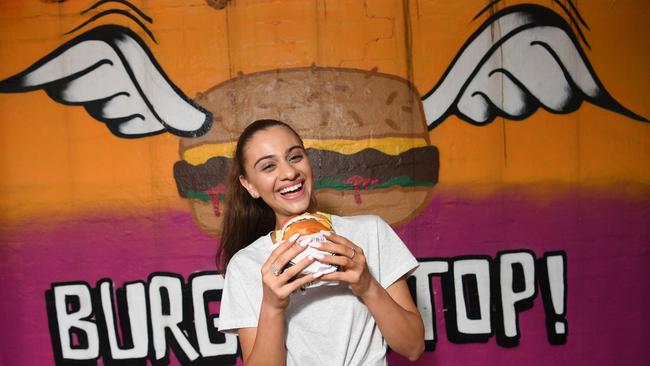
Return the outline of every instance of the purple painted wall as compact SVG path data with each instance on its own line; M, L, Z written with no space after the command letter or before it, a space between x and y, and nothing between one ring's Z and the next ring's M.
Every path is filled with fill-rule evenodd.
M569 335L566 345L554 346L547 341L544 310L539 292L532 308L520 314L520 344L513 348L498 347L493 337L485 344L452 344L447 339L440 281L436 277L433 281L437 333L439 338L435 352L426 352L416 364L426 365L451 359L463 365L480 365L488 359L503 365L540 365L556 362L563 364L639 364L645 361L644 346L650 327L647 311L650 306L649 286L648 245L650 241L650 199L596 196L575 191L551 202L540 202L515 191L503 191L486 198L471 200L453 194L436 194L431 204L416 220L399 228L398 232L419 258L456 256L478 254L494 257L498 251L513 249L529 249L539 258L545 251L566 251L568 274L567 316ZM167 212L153 221L143 217L88 217L47 228L38 226L2 233L7 243L0 248L3 265L0 287L5 301L0 304L3 328L16 330L2 333L3 357L2 364L17 365L50 364L53 356L47 352L25 352L26 349L51 349L44 292L55 282L87 281L93 288L98 280L109 277L118 288L126 282L146 280L151 273L165 271L179 274L186 280L193 272L213 270L210 254L218 243L199 232L185 212ZM394 365L409 364L393 353L389 358Z

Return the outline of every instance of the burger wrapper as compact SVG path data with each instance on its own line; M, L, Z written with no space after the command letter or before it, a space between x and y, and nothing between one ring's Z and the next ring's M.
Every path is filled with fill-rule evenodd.
M314 261L295 277L296 278L315 274L313 273L321 272L325 274L334 272L338 270L338 267L333 265ZM285 269L289 267L297 264L311 254L316 253L320 253L324 255L332 255L331 253L318 250L319 249L313 247L308 244L307 248L291 260L290 260ZM298 242L302 242L306 241L316 243L323 243L327 240L325 236L319 233L301 236L298 240ZM315 279L313 282L311 282L304 286L306 288L310 288L325 285L337 285L339 281L323 281ZM280 243L273 244L275 249Z

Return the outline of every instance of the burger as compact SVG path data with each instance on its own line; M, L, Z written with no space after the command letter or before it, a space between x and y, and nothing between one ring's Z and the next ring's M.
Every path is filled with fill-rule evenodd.
M227 174L238 137L248 124L259 119L276 119L290 124L302 138L313 167L315 196L320 210L338 215L377 214L394 226L414 218L430 201L432 187L437 183L439 162L438 150L430 142L419 94L410 82L402 78L372 70L313 67L283 69L240 75L197 95L195 101L214 115L211 131L200 137L182 139L180 145L180 160L174 166L174 176L180 196L189 200L194 220L201 229L218 238L220 234Z
M298 240L322 243L326 242L326 238L320 231L334 232L331 222L331 216L318 211L317 213L305 213L292 217L285 223L281 229L277 230L275 236L276 242L276 246L296 234L301 234ZM320 272L324 274L336 271L338 268L332 265L315 261L305 268L299 275L300 276ZM298 263L311 254L316 252L328 255L331 253L321 251L309 245L305 250L300 253L288 263L287 267L294 265Z
M318 212L313 214L309 213L305 213L291 217L283 224L282 228L276 231L276 244L286 240L298 233L303 239L306 238L318 240L320 242L324 242L325 240L323 236L318 234L322 231L334 232L331 221L331 216L322 212Z

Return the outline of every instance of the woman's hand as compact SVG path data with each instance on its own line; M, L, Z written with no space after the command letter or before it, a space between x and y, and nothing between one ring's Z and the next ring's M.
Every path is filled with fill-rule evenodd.
M275 309L283 310L289 305L289 295L299 288L314 280L314 277L309 275L294 279L295 276L312 263L314 262L314 258L306 258L298 263L283 270L289 261L307 248L307 242L295 243L298 238L298 234L295 235L283 242L273 250L271 254L261 268L263 287L263 302Z
M409 292L405 276L399 279L385 289L381 285L369 272L365 255L362 249L346 238L329 232L322 232L329 240L325 243L310 243L311 246L337 255L312 255L320 262L339 266L339 271L322 275L321 279L347 282L355 295L362 299L375 320L381 332L391 349L413 361L419 357L424 350L424 328L422 320L417 308Z
M307 258L292 266L285 269L287 263L307 248L307 243L297 244L298 234L278 245L272 252L261 268L263 296L259 314L259 321L257 327L241 328L238 331L242 352L242 356L246 365L286 365L286 356L285 339L286 333L285 310L289 303L289 296L300 287L315 279L311 276L294 277L310 264L314 262L314 258Z
M313 242L308 245L336 255L323 255L319 253L311 255L320 262L339 266L338 271L320 276L321 280L341 281L349 283L351 289L356 296L363 297L370 288L373 281L376 281L369 272L364 254L363 249L344 237L331 232L323 231L322 233L329 240L324 243Z

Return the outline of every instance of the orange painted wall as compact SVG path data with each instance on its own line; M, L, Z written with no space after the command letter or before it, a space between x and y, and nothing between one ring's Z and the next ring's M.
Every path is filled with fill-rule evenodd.
M98 22L122 24L136 30L147 42L169 77L190 97L241 72L248 73L267 69L310 65L339 66L378 70L411 79L423 95L440 77L466 39L489 14L472 21L486 1L265 1L233 1L222 11L208 6L205 1L176 1L133 2L154 20L150 27L158 43L151 41L131 19L111 14ZM140 140L113 139L105 127L88 116L83 109L54 104L43 92L3 95L0 99L1 170L3 178L0 187L3 222L11 222L37 216L59 218L88 211L167 206L182 207L170 172L177 155L177 137L166 135ZM479 129L453 117L431 132L431 141L442 151L439 189L468 186L472 188L535 183L600 186L621 182L634 182L646 186L650 180L650 131L645 124L585 103L577 113L555 116L541 110L523 123L501 120ZM592 48L586 52L603 84L623 104L640 115L650 116L646 95L650 95L650 39L647 35L647 5L642 1L609 1L579 2L580 9L590 28L585 32ZM73 36L64 34L90 17L94 13L80 14L92 1L69 1L61 3L3 1L0 5L0 77L14 75ZM553 1L537 1L544 5L561 11ZM496 8L518 2L503 1Z

